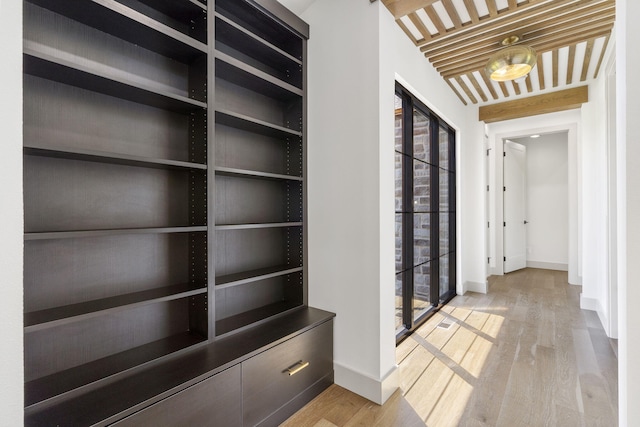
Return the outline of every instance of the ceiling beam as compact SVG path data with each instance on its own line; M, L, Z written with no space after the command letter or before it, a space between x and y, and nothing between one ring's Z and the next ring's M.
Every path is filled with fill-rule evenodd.
M583 63L582 71L580 81L583 82L586 80L588 73L589 66L591 62L591 57L593 50L594 45L594 41L595 40L592 39L588 40L585 52Z
M558 70L559 72L558 60L559 62L559 50L557 49L552 51L552 84L554 88L558 86L559 75Z
M396 22L409 38L417 47L422 41L423 43L424 39L425 38L418 40L416 39L411 32L404 23L400 19L396 19Z
M498 83L503 95L505 98L510 96L509 92L505 83L505 82L500 81Z
M477 100L467 85L462 79L459 75L458 77L455 77L455 80L458 84L463 90L467 96L471 101L473 104L477 104L478 102Z
M488 8L490 16L492 17L496 17L498 15L498 11L497 6L495 0L485 0L485 2Z
M572 83L573 81L574 66L576 49L576 45L574 44L569 47L568 58L567 70L566 77L566 84L568 85Z
M462 27L462 23L459 15L454 5L451 0L442 0L442 3L453 24L455 29L458 29Z
M398 19L413 12L431 5L439 0L383 0L383 3L396 19Z
M464 0L464 3L467 10L470 16L472 24L477 24L479 21L479 17L475 4L473 0Z
M489 123L561 111L578 108L584 103L588 101L588 85L578 87L520 99L479 107L479 120Z
M526 76L525 81L526 86L528 94L529 92L530 94L533 90L532 82L532 78L531 74L530 74Z
M490 80L486 75L487 74L481 71L480 73L479 73L494 100L498 100L498 96L495 90L493 85Z
M475 89L477 94L479 95L483 102L487 102L489 100L488 99L484 91L481 87L473 74L474 73L467 73L467 78L471 83Z
M536 64L537 69L539 84L540 91L545 89L544 73L543 56L544 55L540 54L539 53L537 60L537 66Z
M458 97L465 106L469 104L467 102L465 99L451 82L450 80L446 80L447 83L453 91Z
M610 39L610 35L606 37L602 46L598 62L595 69L593 79L597 78L604 58L607 49L608 43Z
M412 12L408 16L411 21L418 30L423 37L424 39L428 39L432 37L429 31L418 16L417 14Z
M428 7L424 9L424 10L434 26L435 26L439 34L443 34L447 31L445 26L435 9L431 6Z
M519 83L514 80L512 81L511 82L516 95L520 95L521 93L521 91Z

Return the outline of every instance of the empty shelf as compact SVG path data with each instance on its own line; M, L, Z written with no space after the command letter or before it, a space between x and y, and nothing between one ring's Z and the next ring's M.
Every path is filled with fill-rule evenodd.
M202 102L164 90L160 88L134 81L116 73L110 68L94 64L88 65L77 63L72 57L62 58L43 51L25 46L24 53L24 71L28 74L115 97L159 108L181 112L203 109L207 107L206 103Z
M57 326L121 310L129 309L138 306L183 298L207 292L205 287L195 289L190 285L185 284L153 289L95 300L27 313L24 316L24 329L26 333Z
M164 159L150 158L142 156L114 153L110 153L93 150L87 150L72 148L64 148L40 147L26 143L24 149L25 154L49 157L75 160L92 161L105 163L164 169L198 169L207 170L207 165L198 163Z
M236 286L261 280L303 271L303 267L280 266L273 267L254 270L232 274L216 277L216 289L222 289L228 287Z

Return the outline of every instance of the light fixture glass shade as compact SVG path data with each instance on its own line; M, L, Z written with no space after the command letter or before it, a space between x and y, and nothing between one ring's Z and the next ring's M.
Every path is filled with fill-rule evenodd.
M532 70L536 63L537 57L535 50L529 46L523 45L518 45L514 46L510 46L497 52L491 56L485 68L488 76L495 81L507 81L516 79L527 75Z

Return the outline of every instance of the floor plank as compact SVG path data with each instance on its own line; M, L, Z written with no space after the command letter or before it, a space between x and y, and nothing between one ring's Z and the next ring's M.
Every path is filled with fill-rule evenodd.
M540 269L526 269L502 276L490 278L488 295L472 293L457 297L430 318L411 336L397 346L396 357L400 372L401 386L383 406L379 406L336 385L332 386L284 423L285 427L351 427L355 426L396 427L428 427L561 426L616 426L618 418L617 407L617 343L607 338L596 314L579 309L581 287L567 284L567 273Z

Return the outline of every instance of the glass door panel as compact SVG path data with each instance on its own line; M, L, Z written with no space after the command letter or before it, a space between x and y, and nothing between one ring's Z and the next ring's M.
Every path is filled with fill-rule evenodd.
M431 313L433 309L454 295L455 279L455 133L441 120L405 89L397 84L395 100L395 240L395 321L398 337L410 332Z
M413 303L413 320L415 321L431 308L431 279L430 281L431 273L430 263L425 263L413 269L413 280L414 284Z

